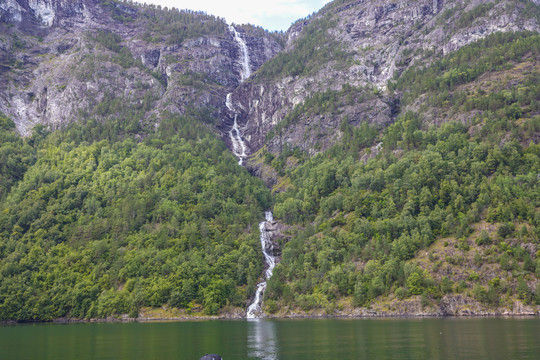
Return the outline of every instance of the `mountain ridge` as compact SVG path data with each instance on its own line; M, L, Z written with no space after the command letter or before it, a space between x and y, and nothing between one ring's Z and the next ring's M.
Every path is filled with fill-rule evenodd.
M374 109L368 118L371 123L385 126L392 123L396 97L385 91L387 82L418 61L445 55L471 42L500 31L539 30L538 20L534 15L538 10L525 14L526 7L530 2L499 2L421 1L409 6L408 2L394 2L346 1L340 6L332 3L311 19L304 29L308 28L311 22L318 21L313 32L305 36L295 54L294 45L290 42L287 52L279 54L260 69L261 77L256 72L253 79L237 89L233 95L243 99L250 99L251 104L244 104L246 111L241 122L245 123L248 130L246 137L254 153L266 144L271 152L276 154L284 142L312 153L326 149L333 141L322 142L320 150L312 148L318 141L313 135L306 134L305 127L298 126L287 131L278 139L267 141L265 135L287 117L293 108L318 92L318 89L340 91L342 86L371 87L382 93L369 108ZM323 59L323 69L310 68L304 57L317 57L318 53L310 53L311 49L321 45L328 46L327 36L342 46L324 50L326 54L334 50L335 58ZM288 67L293 59L296 65L295 55L299 60L299 69L284 67L274 84L266 84L271 66L280 69L280 62L286 61ZM321 123L327 125L321 136L327 140L337 135L329 130L336 128L340 121L326 123L323 118ZM497 12L504 12L514 4L512 15L499 17ZM357 125L360 120L358 113L352 113L350 117ZM457 25L445 25L447 21ZM265 95L259 95L264 87ZM460 21L462 13L464 20Z

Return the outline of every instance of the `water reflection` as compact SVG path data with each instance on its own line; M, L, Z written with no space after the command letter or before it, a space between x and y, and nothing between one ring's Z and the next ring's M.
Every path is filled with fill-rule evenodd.
M168 359L195 360L207 353L218 353L226 360L330 360L343 359L366 360L432 360L436 359L453 360L506 360L511 359L538 360L540 352L540 317L526 319L481 318L477 319L321 319L276 320L264 319L248 321L203 321L152 323L74 324L68 325L51 324L0 326L0 359L19 360L36 359L73 360L157 360Z
M274 322L261 319L249 319L247 323L248 327L248 356L251 358L255 358L261 360L277 360L278 358L277 336Z

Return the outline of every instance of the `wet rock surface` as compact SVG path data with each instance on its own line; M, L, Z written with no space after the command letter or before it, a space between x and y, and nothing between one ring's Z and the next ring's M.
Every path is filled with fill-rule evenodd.
M266 242L265 246L265 250L269 253L278 258L278 263L280 255L282 250L279 241L285 239L284 230L285 232L285 226L277 221L273 220L265 222L264 231L268 234L267 236L270 241Z

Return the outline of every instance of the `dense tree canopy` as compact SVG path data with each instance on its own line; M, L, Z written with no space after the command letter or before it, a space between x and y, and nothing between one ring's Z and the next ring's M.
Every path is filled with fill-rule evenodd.
M150 89L134 107L119 97L107 96L68 127L52 132L38 125L30 138L18 137L13 121L0 115L0 320L49 320L60 317L99 318L127 314L136 317L142 307L172 307L215 314L226 305L245 306L263 269L257 224L273 204L275 217L290 227L282 244L282 257L265 292L266 310L272 312L285 305L307 310L325 308L330 314L339 300L348 299L356 306L368 306L383 295L403 300L416 295L425 303L452 293L466 293L489 307L516 299L529 303L540 300L540 287L532 288L540 274L540 264L536 250L540 237L539 192L540 154L539 75L537 65L539 36L531 33L495 34L425 66L412 67L388 85L390 95L402 98L401 111L393 124L382 130L363 123L354 128L346 118L340 119L338 144L312 158L297 148L284 147L279 155L261 152L265 164L274 168L287 185L273 196L263 183L243 169L210 126L216 125L209 109L187 107L183 116L160 112L157 129L144 122L144 114L152 109L153 93ZM330 43L330 49L314 49L311 45L324 37L331 20L323 18L311 23L298 54L283 53L262 68L257 76L308 75L323 61L340 60L346 55ZM381 95L372 89L345 86L339 91L331 90L315 94L291 111L268 137L276 136L281 129L298 121L301 116L340 116L339 108ZM207 27L183 31L181 27L202 14L170 12L169 24L152 18L153 7L147 7L144 13L155 26L145 37L149 41L177 25L180 30L170 36L173 44L200 32L220 31L221 21L209 18ZM92 41L109 50L107 59L121 68L142 67L116 35L102 31L88 35ZM446 248L450 241L460 252L439 259L430 249L429 266L416 263L420 250L428 250L438 242ZM94 76L87 57L76 76ZM186 73L182 80L194 87L203 75ZM485 264L490 265L490 278L478 273ZM463 255L474 247L471 266ZM432 117L434 113L445 114L442 124ZM467 266L465 278L453 276ZM512 71L527 66L527 72ZM486 229L476 231L481 222Z
M227 304L244 306L248 295L252 293L262 265L256 224L271 201L269 193L260 180L252 177L240 167L221 141L216 139L197 119L171 116L163 119L157 133L138 143L129 137L113 142L106 140L87 142L67 141L86 132L84 127L75 125L69 130L51 135L32 148L29 141L13 140L17 147L7 156L37 157L35 162L22 177L20 169L2 168L2 176L17 184L2 203L0 211L0 319L45 320L66 316L78 318L105 317L115 314L129 313L135 316L141 306L160 306L164 304L187 309L202 305L207 313L212 314ZM1 136L8 137L12 130L3 126Z

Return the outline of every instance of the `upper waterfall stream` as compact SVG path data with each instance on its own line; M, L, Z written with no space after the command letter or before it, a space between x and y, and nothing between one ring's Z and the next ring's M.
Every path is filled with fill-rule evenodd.
M246 152L247 148L246 145L242 138L242 133L237 121L238 114L232 101L232 92L226 95L226 108L234 114L234 122L229 134L234 155L238 157L239 161L239 165L243 165L244 158L248 156ZM234 27L230 24L229 29L233 34L235 40L238 44L240 49L240 63L241 67L240 76L240 82L242 82L250 76L251 72L249 56L249 52L246 44Z
M241 60L242 70L240 74L241 76L241 83L251 75L250 62L249 53L248 48L245 42L240 36L236 29L231 25L229 27L230 31L234 34L234 39L238 44L240 48L241 52Z

